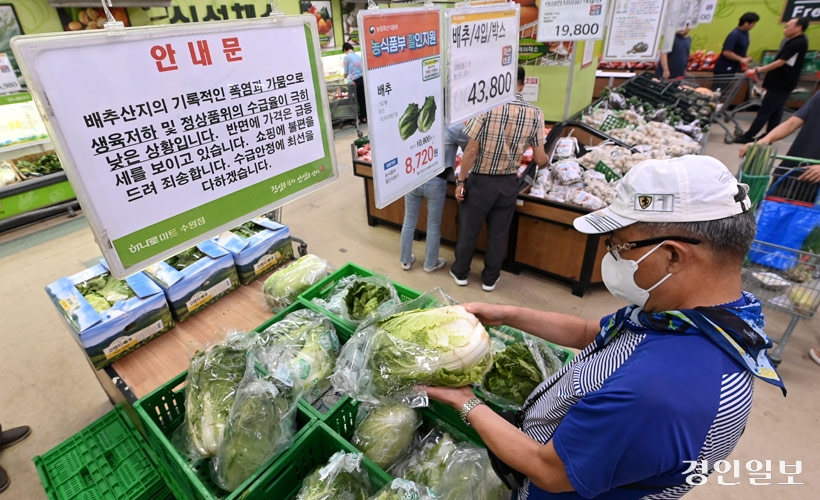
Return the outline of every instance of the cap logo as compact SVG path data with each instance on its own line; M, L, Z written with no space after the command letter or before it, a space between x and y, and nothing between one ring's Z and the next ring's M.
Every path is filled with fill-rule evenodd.
M634 211L653 212L673 212L674 208L675 194L636 194L634 202Z
M641 195L643 196L638 196L638 203L641 209L647 209L652 203L652 198L651 196Z

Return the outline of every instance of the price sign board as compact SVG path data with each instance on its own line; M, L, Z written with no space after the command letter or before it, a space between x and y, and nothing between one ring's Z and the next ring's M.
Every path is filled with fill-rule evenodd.
M595 40L603 38L608 0L540 0L538 12L538 25L537 40L543 42L562 41Z
M0 53L0 94L15 93L21 91L21 87L18 81L15 73L7 54L3 53Z
M517 73L518 49L519 6L516 2L485 7L468 7L449 9L445 15L445 31L448 37L448 49L447 120L449 126L459 123L513 100L515 94Z
M90 32L17 37L11 44L57 149L71 183L112 272L119 277L131 274L323 185L337 178L329 113L314 15L273 18ZM77 71L77 60L94 62ZM270 51L271 47L287 47L288 51Z
M361 10L358 16L361 38L372 157L375 202L376 208L383 208L433 177L443 170L443 114L441 10L436 7L375 10Z
M658 57L658 50L660 46L660 39L665 27L664 16L668 0L613 0L611 19L604 46L603 61L656 61Z

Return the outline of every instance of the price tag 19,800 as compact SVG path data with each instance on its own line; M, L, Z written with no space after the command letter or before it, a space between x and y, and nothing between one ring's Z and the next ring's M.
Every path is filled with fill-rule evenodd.
M603 39L607 5L607 0L583 0L579 1L557 0L540 0L538 12L538 23L537 40L543 42L589 40Z
M446 11L446 33L448 37L448 45L447 124L453 125L464 121L512 100L516 92L517 80L519 5L515 3L505 3L500 5L454 8Z

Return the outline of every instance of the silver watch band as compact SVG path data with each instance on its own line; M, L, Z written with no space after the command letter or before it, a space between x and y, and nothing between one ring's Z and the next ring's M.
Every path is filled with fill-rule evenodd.
M459 412L461 419L468 425L472 426L467 419L469 412L478 406L484 404L483 401L477 398L472 398L466 402L463 406Z

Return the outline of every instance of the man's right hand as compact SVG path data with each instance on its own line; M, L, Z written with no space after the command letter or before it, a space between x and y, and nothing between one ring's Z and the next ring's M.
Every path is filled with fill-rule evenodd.
M741 63L742 62L748 65L753 63L754 61L755 60L751 57L745 57L741 59Z
M455 196L458 202L463 202L465 198L466 194L466 188L464 184L460 184L462 185L457 185L455 189Z
M462 304L465 309L476 316L482 324L489 326L495 326L502 325L504 320L503 309L501 305L477 302L468 303Z
M745 157L746 154L749 147L751 143L749 143L742 145L739 149L739 157L741 158Z
M816 183L820 182L820 164L814 165L808 167L805 172L798 177L798 180Z

